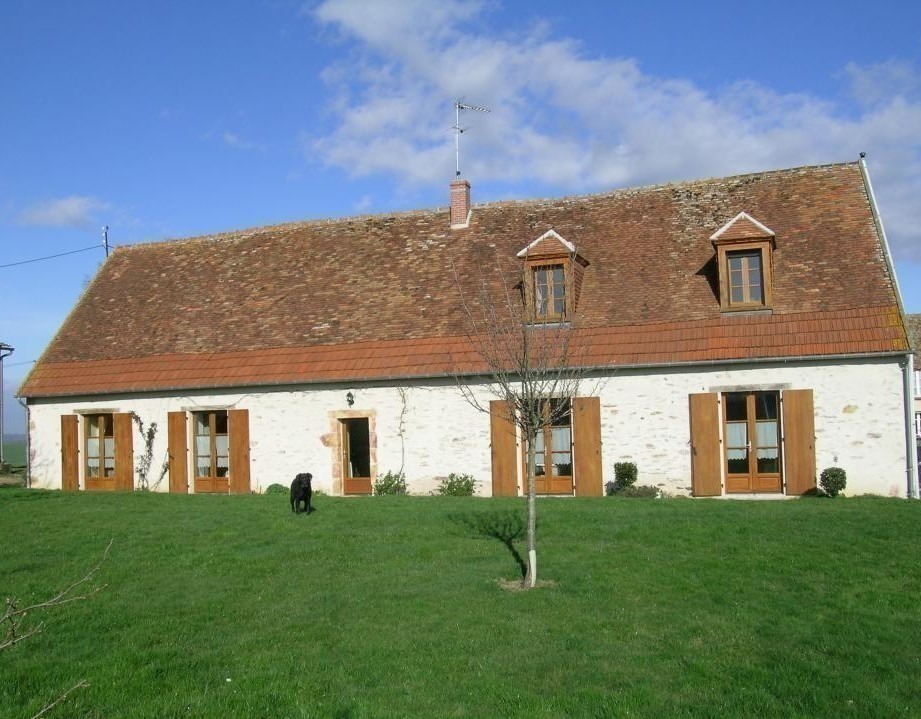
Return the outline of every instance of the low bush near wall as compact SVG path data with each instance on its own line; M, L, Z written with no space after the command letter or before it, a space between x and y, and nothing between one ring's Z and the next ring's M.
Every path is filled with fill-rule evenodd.
M284 485L277 483L273 483L268 486L265 490L264 494L289 494L289 488Z
M636 463L632 462L618 462L614 464L615 480L616 491L625 489L634 486L638 477L638 469Z
M638 476L638 469L635 462L618 462L614 464L615 480L605 483L605 492L607 496L653 498L661 496L659 489L653 486L635 486Z
M378 476L373 485L373 491L375 495L407 495L407 488L405 475L402 471L398 472L393 472L389 471L384 474Z
M660 491L658 487L647 485L641 485L639 486L635 486L627 487L617 493L616 496L631 498L658 498L660 495Z
M619 488L615 482L608 482L605 486L605 491L607 496L626 498L659 498L668 496L655 486L647 485L631 486L623 488Z
M446 478L442 479L439 486L435 491L436 495L447 496L470 496L474 495L476 482L472 476L468 474L458 474L452 473Z
M820 487L827 496L831 497L835 497L846 488L846 472L843 468L837 467L829 467L822 471L820 477Z

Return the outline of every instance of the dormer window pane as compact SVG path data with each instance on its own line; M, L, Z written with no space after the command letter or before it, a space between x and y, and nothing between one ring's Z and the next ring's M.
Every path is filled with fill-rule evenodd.
M557 265L543 265L534 267L532 276L535 319L539 321L548 321L564 319L566 312L565 270L563 264Z
M729 284L731 304L763 304L763 277L760 251L748 251L744 252L728 252Z

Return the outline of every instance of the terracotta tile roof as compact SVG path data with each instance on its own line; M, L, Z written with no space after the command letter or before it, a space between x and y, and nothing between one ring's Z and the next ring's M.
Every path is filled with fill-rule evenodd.
M515 254L552 228L587 260L579 296L581 333L589 337L586 362L612 366L905 351L907 339L858 164L848 163L626 190L590 196L477 205L467 229L450 230L448 209L290 224L121 248L105 262L19 391L26 397L181 388L281 384L441 375L480 367L468 345L462 297L474 304L484 281L497 296L505 278L515 279L523 264ZM775 232L773 313L721 315L712 235L743 211Z

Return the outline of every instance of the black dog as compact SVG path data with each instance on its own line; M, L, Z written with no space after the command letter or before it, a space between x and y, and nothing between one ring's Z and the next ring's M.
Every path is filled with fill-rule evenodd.
M292 511L299 513L302 511L300 507L301 503L304 502L304 512L309 513L313 511L311 502L312 498L312 485L311 487L312 474L308 473L298 473L292 483L290 490L290 502Z

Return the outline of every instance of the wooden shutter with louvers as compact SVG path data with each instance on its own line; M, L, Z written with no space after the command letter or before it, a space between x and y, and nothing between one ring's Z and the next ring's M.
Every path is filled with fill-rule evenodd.
M602 496L601 434L600 397L581 397L572 399L573 467L576 496Z
M229 436L229 453L230 493L250 493L250 456L248 410L244 409L228 410Z
M813 392L810 388L806 390L785 390L781 396L783 423L784 476L787 495L800 495L805 494L816 487L816 466L814 440L814 415Z
M79 442L78 419L77 415L61 415L61 444L62 466L62 491L75 491L79 489Z
M115 447L115 489L130 491L134 488L133 443L133 421L131 413L114 413L113 418L113 428Z
M169 493L188 493L188 444L187 413L183 411L168 412L168 459Z
M508 402L501 400L494 400L490 402L492 491L492 496L517 496L518 492L517 481L517 433L515 424L512 417L512 406Z
M719 408L718 397L716 393L689 394L690 441L692 492L693 496L720 496L722 492L721 470L722 466L719 435Z

